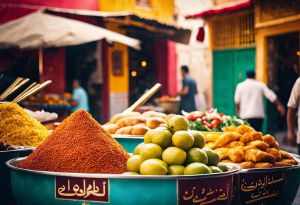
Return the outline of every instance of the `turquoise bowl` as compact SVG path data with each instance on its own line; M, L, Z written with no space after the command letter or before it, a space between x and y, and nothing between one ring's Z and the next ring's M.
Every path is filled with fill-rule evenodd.
M122 135L118 135L116 134L112 136L117 140L117 142L120 144L125 148L128 153L133 153L135 147L139 144L143 142L144 142L144 136L138 136Z
M232 199L233 176L240 171L238 167L232 166L230 171L225 173L196 175L176 176L167 175L163 176L143 175L98 174L66 173L51 172L22 169L14 166L25 158L17 158L6 162L11 171L12 185L13 194L18 205L92 205L97 204L130 205L138 204L149 205L198 204L205 202L212 204L230 204Z
M18 157L22 157L27 156L36 148L30 147L24 147L14 146L18 149L14 150L4 151L0 151L0 183L1 181L0 190L0 204L6 204L4 205L11 203L13 199L12 195L11 186L10 170L5 164L5 162L9 160Z
M236 196L231 204L237 205L242 204L264 204L277 205L281 204L288 205L292 204L297 194L300 182L300 164L288 167L265 168L247 169L241 169L239 173L237 178L235 178L235 185L234 189L236 192ZM291 154L299 163L299 156Z

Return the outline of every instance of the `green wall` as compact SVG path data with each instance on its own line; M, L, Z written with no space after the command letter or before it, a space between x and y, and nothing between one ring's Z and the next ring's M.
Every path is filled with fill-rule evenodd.
M213 51L213 104L219 111L229 115L235 115L234 95L235 89L237 84L245 79L246 75L246 71L250 69L255 68L255 48L247 48L245 49L223 50L217 51Z

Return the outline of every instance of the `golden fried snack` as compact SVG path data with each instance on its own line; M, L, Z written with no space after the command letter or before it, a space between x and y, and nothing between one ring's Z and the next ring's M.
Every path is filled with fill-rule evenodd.
M246 152L248 150L253 149L257 149L257 148L253 146L248 145L243 147L244 152Z
M166 117L167 115L163 113L154 111L147 111L142 114L142 116L146 118L156 117L161 118L162 118L162 119Z
M282 159L294 159L288 152L281 150L279 150L280 155L281 153Z
M232 148L240 146L244 146L244 143L240 141L233 141L225 145L226 148Z
M133 135L145 135L147 131L148 131L151 129L144 125L136 125L132 127L131 132L130 134Z
M114 115L111 119L110 121L113 123L115 123L124 118L131 117L137 117L142 115L138 112L122 112L124 113L119 113Z
M162 118L156 117L151 117L147 119L146 122L147 127L151 128L149 129L154 129L160 125L160 124L164 124L165 122Z
M270 146L276 142L275 138L269 134L262 136L262 140L270 145Z
M276 161L280 161L282 158L280 153L279 150L278 150L275 148L269 148L265 151L268 153L272 155L276 158Z
M127 127L123 127L117 130L115 134L125 134L130 135L131 133L132 127L134 126L129 126Z
M236 132L236 127L234 126L228 126L230 127L225 127L223 131L224 132Z
M146 123L146 119L143 117L127 117L125 118L124 118L120 120L116 123L119 127L123 127L136 125L142 123Z
M248 125L241 125L236 128L236 132L237 132L243 135L244 134L248 132L252 132L255 131L253 128Z
M256 141L252 141L247 144L249 146L251 146L259 149L263 151L266 151L269 146L268 144L264 142L259 140L254 140Z
M264 152L260 150L254 149L250 149L245 152L245 161L260 162L273 162L277 159L274 156L268 153Z
M227 144L233 141L236 141L240 139L241 135L239 133L235 132L227 132L223 134L215 141L217 147L223 147Z
M281 160L282 163L286 163L290 165L296 165L299 163L294 159L285 159Z
M243 162L239 163L236 163L237 165L243 169L246 169L255 168L255 164L252 162Z
M284 167L291 166L291 165L285 162L279 161L280 162L275 162L273 163L273 167Z
M241 148L243 147L238 147L230 149L229 154L229 159L235 163L239 163L243 161L244 161L245 158L243 149Z
M255 163L255 168L271 168L274 166L270 163L266 162L257 162L259 163Z
M274 148L279 150L280 148L279 144L276 140L275 143L271 145L271 148Z
M262 140L262 133L260 132L253 131L251 132L244 133L240 139L240 141L243 141L241 142L246 143L257 140Z
M207 148L211 149L215 149L216 147L216 146L215 142L209 142L207 143L206 143L204 147Z
M103 125L104 130L108 132L110 134L115 134L116 132L119 128L120 127L116 124L107 124Z
M229 150L231 149L227 148L218 148L213 151L217 152L219 155L221 160L226 159L229 157Z
M232 163L234 162L228 159L225 159L220 162L227 163Z

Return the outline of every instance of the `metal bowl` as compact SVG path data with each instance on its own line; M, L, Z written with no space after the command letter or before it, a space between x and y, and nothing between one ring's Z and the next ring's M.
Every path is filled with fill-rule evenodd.
M300 180L300 164L292 166L287 167L265 168L241 169L238 175L238 178L235 179L236 181L234 190L237 190L237 197L235 197L232 204L236 205L241 204L270 204L274 205L281 204L287 205L292 204L297 194L299 186ZM295 159L300 163L300 156L292 154Z
M120 144L125 148L128 153L133 153L135 147L139 144L143 142L144 142L144 136L132 135L126 135L114 134L113 136L117 141Z
M36 148L32 147L28 147L14 146L17 148L16 150L0 151L0 180L1 184L0 189L0 204L10 204L13 199L12 195L11 186L10 170L5 164L5 162L9 160L18 157L22 157L27 156Z
M177 113L179 111L180 101L176 101L178 100L174 101L164 101L156 102L157 106L161 107L162 108L163 108L166 113Z
M108 203L114 205L124 205L141 204L145 205L190 204L197 201L208 202L214 202L211 204L230 204L232 197L233 175L239 171L238 166L232 166L229 172L217 174L210 174L183 176L174 176L168 175L164 176L142 175L99 174L69 173L50 172L22 169L15 166L15 165L26 158L17 158L7 162L8 167L11 169L12 185L13 193L16 200L17 204L28 205L84 205L103 204Z

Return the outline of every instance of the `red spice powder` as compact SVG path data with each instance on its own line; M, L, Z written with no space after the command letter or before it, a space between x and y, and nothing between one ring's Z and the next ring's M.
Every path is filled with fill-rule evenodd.
M70 116L60 124L44 142L26 159L17 164L18 167L27 169L47 171L62 172L92 173L119 174L126 172L126 164L127 160L130 156L122 146L111 136L86 112L81 109Z

